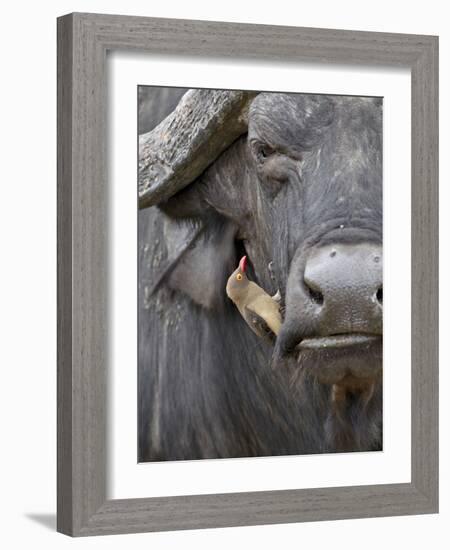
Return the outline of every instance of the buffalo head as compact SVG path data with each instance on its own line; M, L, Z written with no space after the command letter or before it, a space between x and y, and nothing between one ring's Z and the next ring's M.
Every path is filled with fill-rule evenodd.
M382 102L378 98L198 90L187 92L174 112L152 131L140 137L140 207L158 205L179 233L178 251L164 269L155 289L165 278L170 286L186 293L201 307L218 310L224 297L225 281L244 252L249 257L250 277L272 294L280 290L282 298L283 324L273 350L272 364L279 369L289 362L312 374L320 382L332 386L336 399L344 392L361 392L370 395L381 373L382 294Z

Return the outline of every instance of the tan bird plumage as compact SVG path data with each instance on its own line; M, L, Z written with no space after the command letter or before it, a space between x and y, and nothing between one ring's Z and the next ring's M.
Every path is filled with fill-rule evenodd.
M246 267L246 255L241 260L238 267L232 274L227 281L226 290L228 296L233 302L248 325L259 337L269 338L278 335L282 321L279 303L259 286L248 279L245 273Z

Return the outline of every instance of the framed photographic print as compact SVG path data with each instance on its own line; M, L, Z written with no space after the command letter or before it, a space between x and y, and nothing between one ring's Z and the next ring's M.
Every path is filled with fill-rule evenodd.
M58 530L72 536L307 521L438 512L437 220L438 104L438 44L437 37L71 13L58 22Z

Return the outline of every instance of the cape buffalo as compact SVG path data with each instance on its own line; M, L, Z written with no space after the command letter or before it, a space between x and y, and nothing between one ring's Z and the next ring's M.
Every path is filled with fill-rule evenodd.
M140 102L145 121L139 143L139 461L260 456L382 449L382 102L381 98L211 90L172 90L141 87ZM255 335L225 293L226 281L246 254L248 277L271 295L281 292L282 327L273 343Z

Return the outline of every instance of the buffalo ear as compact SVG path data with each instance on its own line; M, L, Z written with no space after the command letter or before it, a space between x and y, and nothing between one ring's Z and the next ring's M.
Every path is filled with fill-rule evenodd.
M204 226L197 236L180 256L168 278L168 286L174 290L182 292L187 295L198 305L207 309L213 309L221 307L226 299L225 288L228 277L235 267L236 255L234 245L235 241L236 227L231 223L218 217L213 220L208 220L208 224Z

